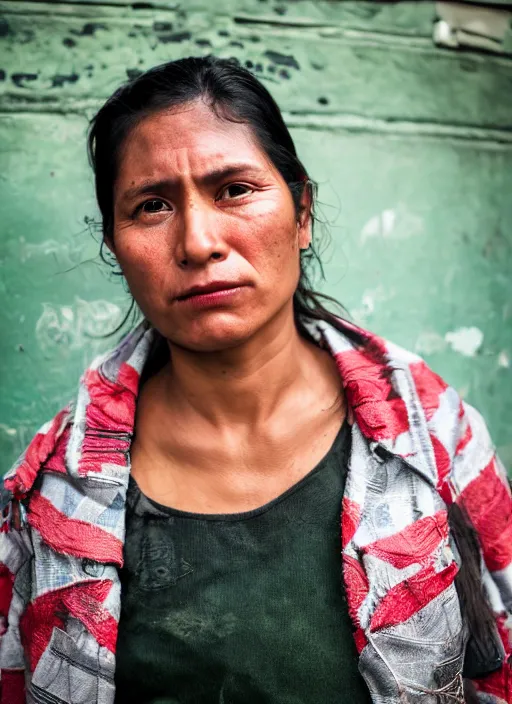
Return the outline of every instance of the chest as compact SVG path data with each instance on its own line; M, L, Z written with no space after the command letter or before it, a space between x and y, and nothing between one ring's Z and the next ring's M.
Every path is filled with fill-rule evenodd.
M131 474L148 497L160 503L180 510L201 513L233 513L252 510L274 499L302 479L325 457L332 446L343 420L339 413L333 413L310 426L303 424L296 426L290 421L288 427L274 426L242 433L220 432L188 425L186 434L176 430L170 435L163 451L161 444L155 442L145 433L143 424L132 445L131 454Z
M336 447L317 468L283 496L257 510L241 514L197 516L157 506L142 496L133 481L129 490L122 607L117 657L117 688L120 702L139 688L162 701L183 701L187 696L199 704L215 701L271 702L302 701L318 703L343 701L340 692L352 692L354 701L370 701L357 667L357 658L340 573L340 515L346 468Z

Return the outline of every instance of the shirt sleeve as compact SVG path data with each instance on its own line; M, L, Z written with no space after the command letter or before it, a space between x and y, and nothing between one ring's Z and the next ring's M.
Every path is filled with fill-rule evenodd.
M498 629L505 652L505 658L502 667L496 672L474 681L477 690L491 697L489 701L512 702L512 495L506 471L497 454L482 416L468 404L462 402L460 407L457 439L451 470L448 477L450 492L454 500L464 511L477 533L483 560L482 576L485 591L495 615Z
M10 500L2 511L2 523L0 535L0 704L23 704L25 700L24 674L25 670L25 659L20 637L19 622L30 598L31 588L31 563L32 551L28 527L20 525L20 516L21 506L16 500Z

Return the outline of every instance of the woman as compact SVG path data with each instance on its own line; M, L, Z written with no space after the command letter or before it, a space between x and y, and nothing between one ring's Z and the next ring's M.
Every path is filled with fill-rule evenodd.
M512 598L512 504L506 479L480 416L418 358L331 314L309 287L305 266L311 251L314 192L279 111L266 89L249 73L230 62L212 58L185 59L157 67L117 90L92 120L89 143L105 243L112 252L145 319L118 346L84 373L76 400L42 428L4 482L4 531L1 536L3 636L0 647L2 702L244 702L415 702L512 701L507 614Z

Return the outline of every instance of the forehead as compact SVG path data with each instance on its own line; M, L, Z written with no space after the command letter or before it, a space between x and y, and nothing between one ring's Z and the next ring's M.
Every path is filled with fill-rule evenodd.
M258 144L251 129L247 124L229 121L218 116L201 100L171 110L161 111L144 118L128 135L121 151L119 164L118 177L121 181L124 177L174 170L184 173L210 168L235 159L249 159L257 165L272 168L267 156Z

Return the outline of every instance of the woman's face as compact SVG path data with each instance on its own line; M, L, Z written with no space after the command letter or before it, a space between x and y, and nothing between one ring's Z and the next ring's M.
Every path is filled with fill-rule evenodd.
M298 224L291 194L282 177L259 146L247 125L221 120L200 100L184 106L149 116L130 132L122 148L117 179L114 189L114 230L112 247L132 293L141 310L161 334L173 343L192 350L217 351L241 344L279 316L291 314L291 304L299 274L299 249L309 246L310 236L309 218Z

